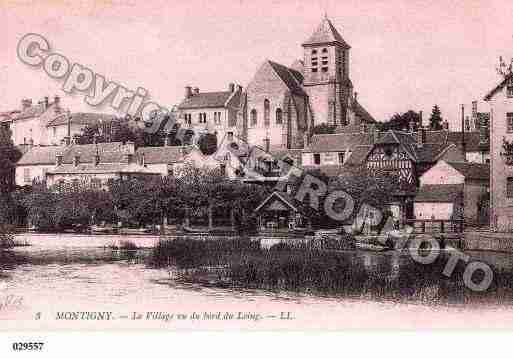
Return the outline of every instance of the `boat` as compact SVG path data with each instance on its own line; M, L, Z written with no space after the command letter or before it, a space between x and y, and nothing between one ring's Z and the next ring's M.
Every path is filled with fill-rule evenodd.
M152 230L148 228L142 227L140 228L119 228L118 231L119 234L132 235L143 234L147 234L152 232Z
M116 230L114 227L102 226L92 225L90 230L92 234L108 234L116 232Z

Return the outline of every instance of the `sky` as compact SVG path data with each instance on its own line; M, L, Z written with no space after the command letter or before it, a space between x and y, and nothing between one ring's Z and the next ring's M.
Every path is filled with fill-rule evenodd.
M21 62L16 55L17 44L26 33L42 34L49 42L52 50L66 56L70 62L86 66L95 72L132 90L142 87L148 90L150 99L168 108L182 100L185 86L199 87L201 91L219 91L227 89L231 81L246 87L259 67L267 58L288 66L302 56L301 43L311 35L326 13L343 37L350 45L350 75L360 101L377 120L386 120L393 114L410 110L422 110L426 120L434 104L438 104L453 129L460 129L460 105L464 103L469 114L471 100L479 100L479 111L487 111L489 106L481 99L500 80L494 69L500 56L510 59L513 55L513 1L483 0L403 0L376 0L264 1L230 0L209 1L193 0L183 2L147 0L143 1L20 1L0 0L0 112L20 108L21 98L31 98L37 101L45 96L61 95L64 106L74 111L93 111L114 112L110 107L99 108L88 105L84 100L86 93L78 92L68 95L62 91L63 81L50 78L41 68L33 68Z

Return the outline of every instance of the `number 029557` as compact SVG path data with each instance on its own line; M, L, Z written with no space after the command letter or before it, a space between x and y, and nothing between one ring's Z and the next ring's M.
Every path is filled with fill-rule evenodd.
M12 349L15 351L40 351L43 349L44 343L42 342L14 342L12 345Z

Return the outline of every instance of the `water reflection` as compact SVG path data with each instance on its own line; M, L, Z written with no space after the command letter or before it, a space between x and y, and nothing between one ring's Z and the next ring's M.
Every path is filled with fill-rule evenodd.
M237 301L259 301L263 296L278 302L299 302L313 299L317 302L324 300L322 295L312 295L254 290L219 288L179 281L172 269L156 269L147 267L146 260L151 251L150 247L158 241L158 236L140 236L129 238L141 249L135 250L111 250L112 244L120 241L124 237L116 236L79 236L67 234L63 235L25 235L21 238L31 243L31 247L22 247L0 254L0 280L4 292L25 297L27 302L35 304L75 306L108 303L113 305L136 306L143 304L155 304L182 303L190 301L222 301L228 298ZM413 263L407 251L378 253L358 251L348 251L342 255L356 268L362 268L377 283L385 283L390 289L390 293L376 291L363 297L371 300L408 296L421 302L434 303L441 297L447 297L449 304L465 303L466 298L460 287L451 282L440 282L437 277L421 286L416 285L415 276L402 270ZM470 257L491 263L497 268L508 270L513 269L511 256L505 253L472 252Z

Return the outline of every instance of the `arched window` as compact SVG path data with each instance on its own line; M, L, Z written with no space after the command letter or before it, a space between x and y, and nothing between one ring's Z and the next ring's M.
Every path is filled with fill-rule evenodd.
M250 118L250 126L256 126L257 124L257 113L256 109L252 109L251 111Z
M265 99L264 102L264 125L265 127L269 127L270 125L270 103L268 99Z
M317 50L315 49L314 48L311 52L312 56L313 55L317 54Z
M283 122L283 113L281 109L279 107L276 111L276 123L277 125L281 125Z
M322 51L323 53L327 53L328 52L327 48L323 48Z

